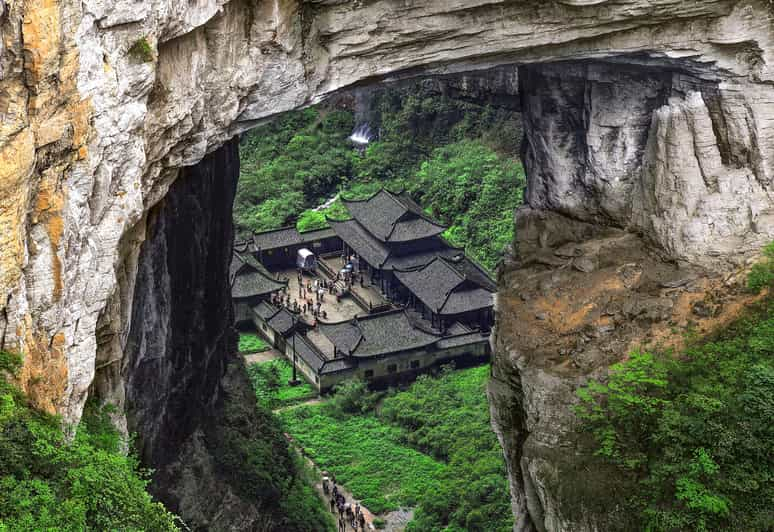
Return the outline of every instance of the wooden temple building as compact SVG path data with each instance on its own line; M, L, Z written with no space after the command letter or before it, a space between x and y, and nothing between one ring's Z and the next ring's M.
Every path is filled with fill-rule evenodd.
M407 195L381 190L365 200L343 202L353 218L345 221L328 220L331 228L304 233L288 227L256 234L247 240L236 243L232 269L232 292L238 325L251 324L278 350L295 363L298 369L319 391L325 392L346 379L361 378L373 385L387 385L414 378L418 374L447 363L468 364L487 360L490 352L489 332L494 320L493 308L496 285L486 272L459 249L451 246L441 236L446 228L431 219ZM288 281L278 279L269 271L278 271L287 276L296 276L295 256L300 248L312 249L320 259L318 271L304 274L325 277L330 283L344 283L337 274L342 263L353 265L356 281L348 275L350 305L345 318L339 313L338 321L300 311L289 303L299 289L289 289ZM357 290L366 290L379 300L380 305L374 305L357 296ZM335 304L337 298L331 295L326 304ZM362 312L351 311L352 300Z
M431 326L443 330L459 321L486 331L493 323L493 295L496 290L496 284L481 267L467 257L462 249L449 246L441 236L447 228L430 219L406 193L398 194L383 189L367 199L356 201L343 201L353 219L345 221L329 220L330 225L343 242L345 255L357 255L360 269L368 275L372 283L376 283L388 299L410 305L431 322Z

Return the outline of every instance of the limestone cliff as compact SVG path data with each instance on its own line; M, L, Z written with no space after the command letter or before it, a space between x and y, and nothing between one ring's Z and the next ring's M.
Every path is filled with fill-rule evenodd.
M130 379L128 342L138 313L153 311L133 302L138 275L147 268L140 252L149 215L184 168L195 164L234 135L281 112L320 100L348 86L427 74L443 74L518 64L525 129L524 156L529 176L528 207L516 217L522 235L514 263L503 269L492 410L509 462L520 529L598 529L605 509L574 511L560 494L571 423L569 412L573 386L649 335L653 325L687 320L681 293L719 293L719 299L734 298L726 279L773 236L771 184L774 155L773 13L767 0L195 0L5 0L0 9L0 348L21 350L26 356L21 383L38 405L77 421L89 389L125 408ZM607 328L597 315L609 294L612 321L635 321L615 345L584 332L586 326ZM594 308L577 321L564 322L581 274L599 276L589 287ZM649 298L642 310L621 308L632 291ZM602 356L568 344L581 341L609 354ZM653 269L661 273L645 285L637 271ZM164 389L150 411L164 412ZM568 375L548 367L570 364ZM544 341L558 335L567 345ZM559 248L574 241L580 251Z

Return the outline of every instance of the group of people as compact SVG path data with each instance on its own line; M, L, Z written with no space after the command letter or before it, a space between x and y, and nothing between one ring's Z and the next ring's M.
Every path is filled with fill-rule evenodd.
M326 496L330 496L330 510L335 516L338 512L337 527L337 532L347 532L349 526L353 532L367 531L366 524L366 519L359 502L355 501L354 506L346 500L346 498L336 484L335 479L331 480L328 476L323 476L323 490Z
M301 303L295 302L297 312L310 313L315 318L327 319L327 313L323 308L326 293L339 297L335 283L327 280L323 278L311 280L305 282L301 270L299 270L297 275L298 285L298 296Z

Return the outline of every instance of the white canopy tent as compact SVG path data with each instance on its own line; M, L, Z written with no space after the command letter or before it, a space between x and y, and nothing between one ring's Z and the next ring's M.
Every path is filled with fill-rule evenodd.
M306 248L303 248L298 251L297 256L297 267L306 270L312 271L316 270L316 258L313 252Z

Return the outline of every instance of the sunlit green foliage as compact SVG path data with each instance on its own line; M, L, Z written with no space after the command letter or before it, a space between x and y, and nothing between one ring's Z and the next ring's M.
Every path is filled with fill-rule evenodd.
M316 205L320 199L333 193L343 178L351 173L352 160L355 155L346 140L354 125L352 113L342 111L321 111L317 109L307 109L286 114L275 121L244 136L240 148L241 169L238 191L235 201L234 212L237 229L243 232L247 230L258 231L276 228L287 224L305 209Z
M633 513L639 514L643 528L656 531L691 530L733 530L756 531L770 530L774 519L774 407L774 305L769 297L762 306L720 334L688 349L681 357L634 353L626 362L612 366L608 382L593 382L579 391L581 403L577 413L598 441L598 454L619 466L622 471L638 480L639 487L627 500Z
M0 530L128 530L177 530L176 518L147 493L148 472L140 469L135 457L121 454L119 435L109 420L107 411L99 409L96 404L89 403L74 440L67 442L60 428L60 420L32 409L23 394L0 377ZM13 371L18 364L18 357L0 351L0 367L4 372Z
M403 428L402 439L409 445L449 465L442 474L438 490L426 493L420 502L409 531L455 530L460 531L511 531L513 526L507 474L501 448L491 428L485 388L489 372L488 365L461 371L445 370L439 378L422 376L405 392L398 393L384 400L379 417Z
M247 369L259 404L268 409L274 409L295 403L299 401L315 397L317 394L313 387L304 380L300 373L296 375L302 383L293 387L288 383L292 378L292 365L283 358L270 361L250 364Z
M493 269L506 246L512 242L514 235L513 212L522 202L522 193L525 182L523 168L516 160L504 158L479 141L461 141L435 150L429 160L423 163L410 189L421 205L428 208L433 217L450 226L445 236L451 243L465 248L468 255L476 259L489 269Z
M346 141L355 124L352 112L318 107L286 114L275 121L244 136L240 148L242 167L234 211L237 230L243 233L277 228L295 222L300 232L326 227L325 216L345 220L349 215L339 201L323 211L311 211L337 192L348 199L362 199L385 187L394 191L409 190L429 212L452 226L446 235L452 244L466 248L467 252L491 270L513 237L512 210L521 203L524 178L516 153L522 136L517 113L444 97L420 84L407 89L389 89L376 93L371 126L380 133L361 155Z
M774 282L774 241L765 247L763 251L763 260L753 266L748 278L748 288L755 293L759 293L762 289L771 287Z
M240 353L254 353L264 351L270 348L269 347L268 343L255 333L240 333L239 338L238 349Z
M401 429L384 424L372 415L351 415L342 419L329 415L322 405L295 407L280 413L288 430L320 468L329 471L372 511L379 512L415 505L428 489L437 489L440 475L445 466L430 457L401 444Z
M352 381L340 387L335 397L327 404L288 410L281 414L289 431L321 467L330 471L373 511L391 510L402 505L416 506L415 519L408 529L414 531L510 531L513 525L506 472L502 452L490 427L485 390L488 366L458 371L444 371L440 378L420 377L407 391L388 394L370 393L361 381Z

